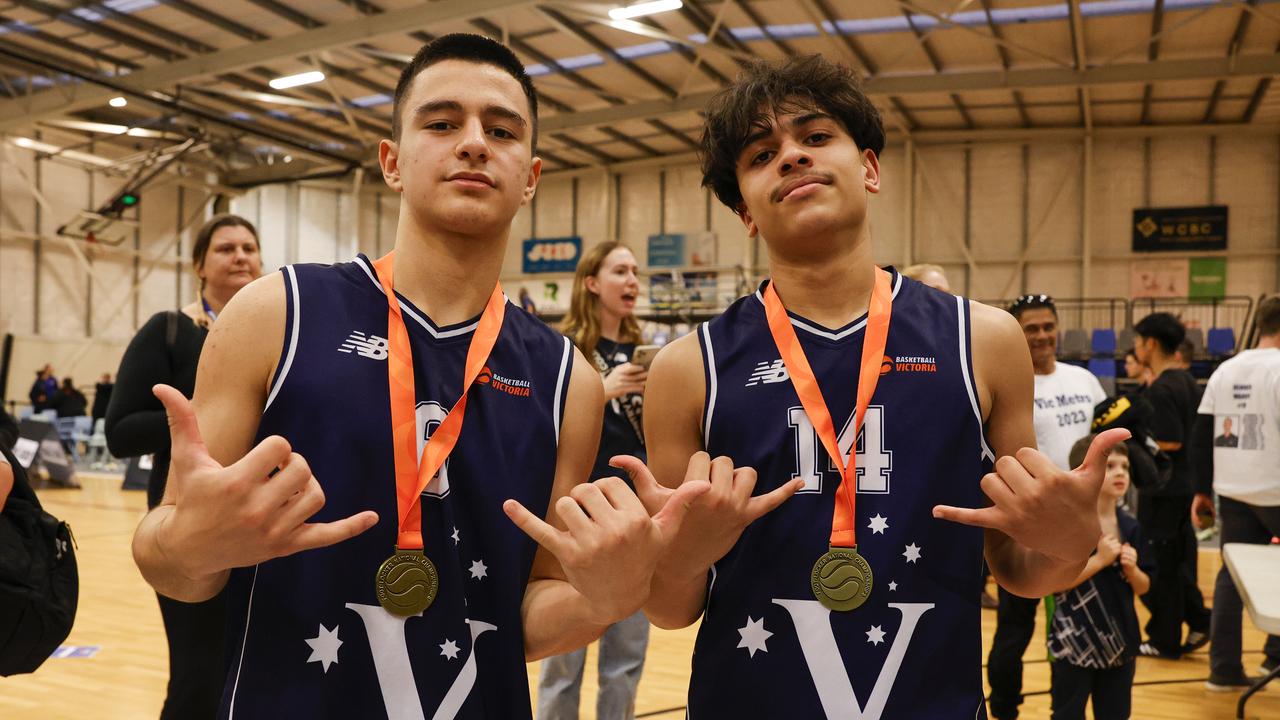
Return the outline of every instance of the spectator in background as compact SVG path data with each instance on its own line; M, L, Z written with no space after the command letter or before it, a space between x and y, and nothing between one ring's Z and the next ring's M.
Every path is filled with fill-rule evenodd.
M56 407L58 388L58 382L53 373L51 364L47 364L37 372L37 377L29 393L29 398L35 412L39 412Z
M1152 407L1150 430L1158 446L1171 459L1171 477L1163 487L1146 489L1140 493L1138 519L1153 551L1156 569L1146 602L1152 614L1146 626L1148 641L1139 649L1144 656L1174 659L1209 643L1210 615L1196 582L1196 540L1188 511L1197 485L1189 450L1191 429L1199 403L1200 391L1190 372L1178 366L1177 349L1185 338L1185 328L1177 318L1167 313L1151 313L1135 325L1137 358L1151 369L1154 379L1143 395ZM1189 626L1186 640L1182 634L1182 624Z
M1200 404L1192 438L1201 483L1192 504L1191 521L1201 526L1213 525L1213 492L1218 494L1222 542L1268 544L1273 536L1280 536L1280 420L1280 297L1271 297L1259 304L1256 323L1260 338L1255 349L1246 350L1223 362L1210 377ZM1224 563L1215 580L1211 628L1209 691L1241 691L1251 683L1242 665L1242 599ZM1268 673L1280 665L1280 637L1270 635L1265 644L1262 672ZM1240 430L1233 430L1233 419L1239 421Z
M577 268L569 307L562 330L603 375L605 405L602 435L590 479L615 476L633 484L628 474L610 465L611 457L628 454L646 460L642 419L646 369L630 362L642 335L634 313L639 290L638 267L631 249L614 241L601 243L585 253ZM599 687L595 717L599 720L630 720L635 717L635 700L648 644L650 623L642 610L612 625L600 636L598 662ZM577 720L587 648L544 659L541 665L537 699L537 720Z
M1056 361L1056 349L1058 317L1053 299L1044 293L1020 296L1008 309L1022 327L1031 355L1035 375L1033 419L1038 449L1059 467L1070 468L1070 451L1077 441L1089 435L1095 406L1107 398L1097 378L1086 369ZM1001 588L998 592L997 625L988 661L988 677L991 688L989 701L991 714L997 720L1009 720L1018 716L1018 708L1022 701L1022 658L1034 632L1036 611L1040 600L1018 597Z
M901 273L907 277L944 292L952 292L947 278L942 268L936 264L921 263L907 267Z
M110 399L111 394L114 387L110 373L104 373L101 379L95 386L95 394L91 413L92 419L96 420L105 418Z
M1150 368L1138 360L1136 353L1132 348L1125 352L1124 361L1124 369L1127 378L1138 381L1138 387L1137 392L1140 392L1148 386L1149 386L1153 378Z
M165 409L152 392L152 386L161 383L172 386L190 398L194 393L197 365L209 327L233 295L262 274L257 232L250 222L233 214L215 215L200 228L192 248L193 268L200 281L200 297L179 312L162 312L152 316L131 341L122 359L106 416L106 433L110 452L116 457L131 457L155 453L147 494L149 508L154 508L162 498L170 465L170 436ZM214 718L225 682L224 656L226 612L224 592L201 603L185 603L157 594L169 647L169 681L161 718L165 720Z
M86 415L87 403L86 396L76 388L72 379L69 377L64 379L57 397L56 410L59 417L77 417Z
M527 288L522 286L519 291L519 302L521 307L527 312L536 316L537 314L537 308Z

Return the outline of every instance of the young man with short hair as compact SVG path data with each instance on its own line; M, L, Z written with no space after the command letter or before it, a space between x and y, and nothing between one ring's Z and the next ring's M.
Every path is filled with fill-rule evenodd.
M1197 424L1193 432L1194 457L1200 468L1198 477L1208 479L1198 487L1191 511L1192 522L1208 525L1213 523L1213 493L1218 494L1222 542L1267 544L1280 533L1280 423L1280 296L1273 296L1260 302L1255 316L1259 339L1256 347L1244 351L1221 364L1210 378L1198 410ZM1241 623L1243 603L1224 563L1215 581L1211 629L1209 690L1231 691L1245 688L1250 682L1241 661ZM1280 637L1272 635L1265 642L1262 670L1270 673L1280 666Z
M396 90L392 138L378 148L384 181L402 197L394 251L376 261L291 266L248 285L227 305L205 344L192 408L173 388L156 388L170 413L174 465L164 500L140 524L132 545L138 566L156 590L189 602L209 597L227 584L233 642L220 715L239 718L530 718L526 661L580 647L645 603L654 565L692 498L709 487L704 479L653 517L619 478L585 484L600 434L602 390L598 374L566 339L505 299L498 282L513 215L532 198L538 182L536 94L520 62L506 47L478 35L446 35L423 47L403 72Z
M1179 365L1175 352L1185 338L1185 326L1170 313L1151 313L1135 324L1135 352L1139 361L1150 368L1154 378L1143 396L1151 405L1150 431L1158 445L1171 458L1171 476L1166 486L1141 491L1137 517L1152 547L1156 565L1151 590L1145 599L1151 614L1146 626L1148 641L1141 646L1142 655L1175 659L1209 642L1210 615L1196 581L1196 542L1188 511L1197 485L1189 448L1190 434L1201 392L1191 374ZM1182 627L1185 622L1188 632L1184 641Z
M656 573L646 613L660 627L684 627L703 617L691 668L689 717L972 718L983 714L979 596L984 542L992 573L1006 588L1033 597L1066 586L1081 570L1100 533L1096 507L1104 451L1127 432L1104 434L1080 471L1063 471L1034 449L1031 369L1022 333L1007 313L935 290L874 265L867 202L880 189L881 120L852 71L812 55L782 64L757 64L709 104L702 145L704 181L768 246L771 279L717 318L665 348L653 363L645 400L650 467L663 486L681 488L690 452L706 450L696 461L717 467L748 466L712 482L712 490L692 502L688 520Z

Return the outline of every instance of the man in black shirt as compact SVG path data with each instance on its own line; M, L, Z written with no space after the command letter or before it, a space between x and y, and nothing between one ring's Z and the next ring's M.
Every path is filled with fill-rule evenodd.
M1155 556L1156 568L1151 588L1145 600L1152 613L1146 627L1149 640L1139 650L1145 656L1176 658L1207 643L1210 615L1196 582L1196 543L1189 512L1196 485L1189 450L1189 437L1201 392L1191 374L1179 366L1175 353L1185 337L1185 328L1178 319L1167 313L1152 313L1135 325L1136 340L1135 351L1139 361L1150 367L1155 378L1144 395L1152 406L1151 431L1161 450L1168 454L1172 462L1171 476L1166 484L1142 491L1139 502L1139 522ZM1181 635L1184 621L1189 630L1185 643Z

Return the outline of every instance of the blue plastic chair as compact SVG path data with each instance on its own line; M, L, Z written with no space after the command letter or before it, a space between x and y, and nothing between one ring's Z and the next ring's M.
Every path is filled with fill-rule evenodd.
M1209 329L1207 340L1207 350L1210 355L1216 357L1220 357L1230 355L1235 352L1236 344L1235 334L1233 328L1229 327L1218 327Z
M1094 358L1088 361L1087 369L1098 378L1115 378L1117 374L1116 369L1116 361L1110 357L1105 358Z
M1092 353L1096 356L1114 356L1117 345L1117 339L1114 329L1108 328L1099 328L1092 331L1091 342Z

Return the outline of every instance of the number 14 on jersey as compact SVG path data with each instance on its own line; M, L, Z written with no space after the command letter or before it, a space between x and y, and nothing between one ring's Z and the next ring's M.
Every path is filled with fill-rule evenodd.
M856 435L856 467L857 491L861 493L888 493L893 453L885 448L884 423L884 406L871 405L866 410L862 431ZM837 480L839 472L827 454L803 407L796 406L788 409L788 422L794 433L796 456L796 467L791 479L801 478L806 483L800 493L822 493L824 475L829 475ZM838 436L838 445L841 452L847 456L854 444L853 431L854 419L851 414ZM820 461L825 469L819 472Z

